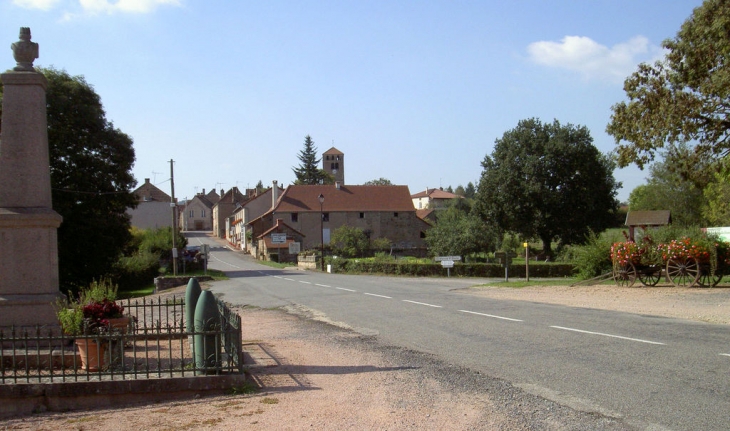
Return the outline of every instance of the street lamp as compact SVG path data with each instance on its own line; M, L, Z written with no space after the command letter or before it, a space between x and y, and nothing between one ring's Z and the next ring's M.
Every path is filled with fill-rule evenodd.
M324 272L324 246L323 223L323 212L324 194L319 194L318 198L320 205L320 222L321 244L321 271Z

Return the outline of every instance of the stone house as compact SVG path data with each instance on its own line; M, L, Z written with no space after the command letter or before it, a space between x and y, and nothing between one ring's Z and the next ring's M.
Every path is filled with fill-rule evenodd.
M271 228L263 233L257 238L258 242L257 248L260 256L265 260L270 260L278 262L288 262L297 263L301 245L304 239L304 235L300 232L285 223L281 219L277 219L275 225Z
M246 190L249 198L241 207L234 210L233 214L229 217L230 221L227 237L227 240L236 248L250 253L251 249L251 243L247 234L250 230L249 222L261 216L265 213L273 208L278 198L284 190L278 186L277 181L273 181L273 186L265 191L260 193L256 190Z
M172 216L171 197L163 191L151 183L149 178L146 178L144 183L133 191L138 200L138 204L136 208L128 208L126 212L131 218L131 225L141 229L154 229L162 227L170 227L172 224Z
M221 194L220 200L213 205L212 210L212 226L213 234L219 238L225 238L229 227L227 222L230 215L247 201L248 197L242 194L237 187L232 187L229 191Z
M186 201L184 205L180 210L179 215L179 226L181 230L188 231L213 231L213 205L220 200L220 196L214 189L210 192L206 194L204 188L201 193L197 193L192 199Z
M286 188L277 202L274 208L249 223L254 238L259 238L258 248L254 253L259 258L264 257L261 252L263 235L281 220L288 227L301 234L302 239L301 250L318 249L322 243L329 244L331 233L338 228L345 225L362 229L370 239L387 238L398 248L417 252L425 250L425 232L431 226L418 217L412 203L407 186L346 186L339 183L332 185L293 185ZM320 207L319 195L325 198Z
M464 199L463 197L443 190L442 188L434 189L436 188L428 189L428 187L425 191L414 194L411 197L414 206L417 210L428 209L436 209L443 208L454 199Z

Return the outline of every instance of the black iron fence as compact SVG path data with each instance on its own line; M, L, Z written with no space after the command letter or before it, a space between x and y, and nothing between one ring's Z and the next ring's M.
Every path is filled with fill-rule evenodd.
M90 335L70 337L62 333L59 328L40 327L28 328L0 328L0 383L35 383L89 380L120 380L235 373L243 373L242 329L240 317L223 302L217 299L220 320L203 331L188 331L186 323L184 298L173 297L169 299L123 301L126 317L120 322L110 323L106 330Z

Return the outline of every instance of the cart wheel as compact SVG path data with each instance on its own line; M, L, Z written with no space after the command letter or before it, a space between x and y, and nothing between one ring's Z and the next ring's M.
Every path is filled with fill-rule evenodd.
M701 271L697 262L694 258L690 257L685 258L669 259L666 266L667 276L676 287L690 287L696 284L700 276Z
M631 287L634 285L637 275L636 270L634 266L630 261L625 264L618 264L614 265L614 279L616 283L619 287Z
M722 280L723 276L722 272L718 268L715 272L714 277L711 273L710 269L703 266L701 270L701 273L698 279L698 284L702 287L715 287Z
M656 269L654 268L650 268L655 270L649 271L639 271L637 275L641 283L645 286L653 287L657 285L661 279L661 268Z

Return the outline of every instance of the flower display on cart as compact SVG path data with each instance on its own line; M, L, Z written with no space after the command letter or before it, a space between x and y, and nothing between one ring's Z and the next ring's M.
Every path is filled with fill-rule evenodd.
M673 240L668 243L659 245L661 251L663 260L666 261L670 259L679 260L685 260L689 258L694 258L697 262L704 263L710 262L710 258L717 250L711 250L705 245L688 237L677 240Z
M617 242L612 245L611 250L611 258L614 263L622 265L626 265L630 262L635 264L640 262L641 256L645 253L645 249L641 248L634 241L629 241L625 242Z

